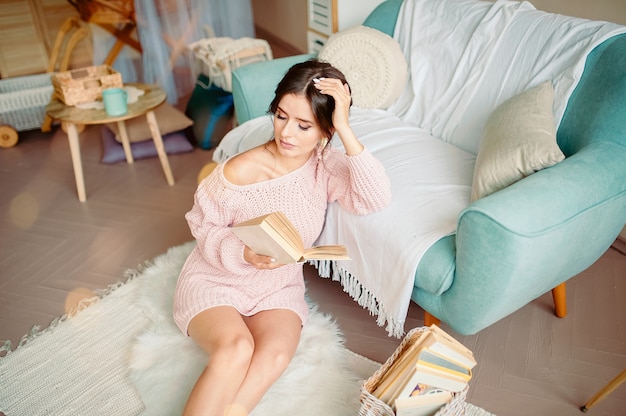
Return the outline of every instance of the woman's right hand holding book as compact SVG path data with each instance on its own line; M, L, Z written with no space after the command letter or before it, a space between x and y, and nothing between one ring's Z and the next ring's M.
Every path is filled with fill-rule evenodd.
M244 246L244 250L243 255L244 260L257 269L264 270L270 270L278 268L285 265L277 262L273 257L264 255L258 254L251 249L247 246Z

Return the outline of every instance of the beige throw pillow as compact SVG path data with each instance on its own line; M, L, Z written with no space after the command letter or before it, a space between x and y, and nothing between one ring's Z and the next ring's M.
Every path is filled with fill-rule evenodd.
M364 26L355 27L333 34L319 52L318 58L331 64L343 72L351 88L353 103L356 107L385 109L391 105L399 96L405 87L408 77L408 65L398 42L390 36L378 30Z
M478 155L476 160L471 197L472 202L502 189L535 172L558 163L564 159L564 155L556 143L556 129L552 109L554 92L551 82L548 81L509 99L496 108L487 121L485 125Z
M162 136L171 133L183 130L194 123L192 120L185 116L183 112L175 108L166 102L153 110L160 132ZM125 121L127 131L130 143L144 141L152 138L145 114ZM105 125L115 134L115 138L118 142L122 142L118 131L117 123L109 123Z

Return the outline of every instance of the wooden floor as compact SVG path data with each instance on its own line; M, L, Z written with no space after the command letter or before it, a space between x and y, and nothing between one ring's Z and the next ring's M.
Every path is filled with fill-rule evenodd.
M162 253L169 247L192 240L183 215L191 206L198 171L211 158L211 152L201 150L168 157L177 183L168 187L157 158L137 161L131 166L124 163L109 165L100 163L101 151L99 127L89 127L80 137L88 201L78 202L66 135L58 128L48 134L33 132L21 133L18 146L0 151L0 339L10 339L15 343L34 325L47 326L52 319L64 313L66 306L85 294L121 280L125 270ZM592 267L568 283L568 317L560 320L553 315L550 296L546 295L476 335L458 338L474 350L479 364L472 379L469 401L501 416L530 415L577 415L579 406L626 366L626 256L610 248ZM310 295L322 310L336 317L345 335L347 346L354 351L378 361L384 361L400 343L375 324L374 320L342 291L338 283L316 277L314 270L307 267L305 272ZM589 415L626 415L626 384L589 411ZM423 310L412 304L407 329L423 325Z

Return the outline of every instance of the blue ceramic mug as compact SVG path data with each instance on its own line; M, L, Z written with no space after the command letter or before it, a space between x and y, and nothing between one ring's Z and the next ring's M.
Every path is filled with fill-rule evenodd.
M128 109L127 107L128 93L124 89L120 88L108 88L102 92L102 97L106 113L110 116L120 116L126 114Z

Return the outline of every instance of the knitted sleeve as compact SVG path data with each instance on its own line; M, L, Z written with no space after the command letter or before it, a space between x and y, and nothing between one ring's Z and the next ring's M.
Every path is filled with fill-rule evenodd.
M328 202L338 201L341 206L354 213L360 215L378 211L384 208L391 202L391 188L389 179L382 164L366 149L357 155L349 156L337 149L328 148L323 159L324 169L328 175Z
M198 249L206 262L219 270L233 274L244 274L251 266L243 258L244 245L232 232L229 226L232 222L232 213L228 212L218 201L224 190L215 178L209 177L200 184L194 196L194 204L192 208L185 216L192 234L196 240Z

